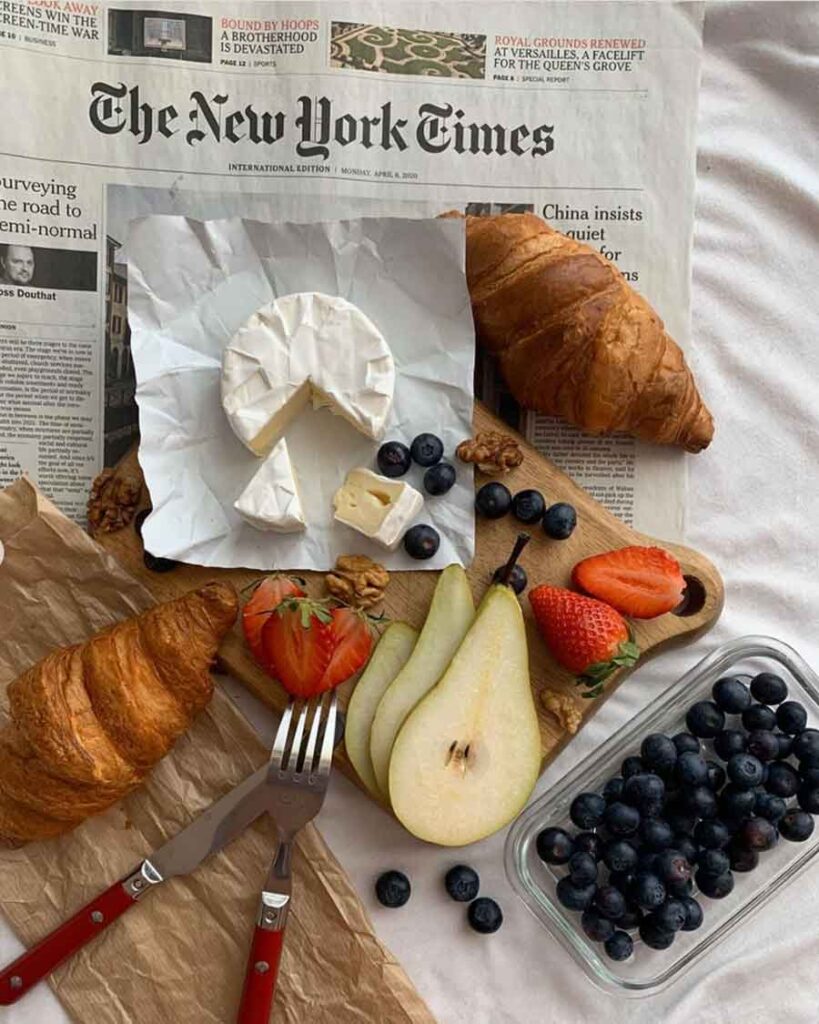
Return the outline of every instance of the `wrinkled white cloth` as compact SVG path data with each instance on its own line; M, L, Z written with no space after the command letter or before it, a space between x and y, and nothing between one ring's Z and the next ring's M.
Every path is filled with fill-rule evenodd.
M716 629L690 647L671 652L641 668L555 762L537 788L540 794L719 642L750 633L768 633L789 643L819 668L819 285L816 280L819 202L819 3L734 3L707 7L699 132L698 191L694 252L692 365L717 422L716 440L707 452L690 460L688 543L708 554L724 573L727 590L726 610ZM366 902L380 936L397 955L441 1024L740 1024L819 1023L819 866L781 893L769 907L725 941L664 994L636 1000L601 994L518 901L503 875L503 833L467 850L450 852L419 844L339 775L318 824ZM462 860L480 871L483 893L499 898L507 918L495 936L481 937L466 927L463 907L450 901L441 887L444 871ZM0 1012L4 1024L63 1024L67 1019L49 990L43 985L16 1008ZM380 908L372 895L373 879L385 868L403 868L413 879L413 899L396 912ZM236 695L263 732L271 732L272 720L237 686ZM12 958L21 948L0 921L0 962Z

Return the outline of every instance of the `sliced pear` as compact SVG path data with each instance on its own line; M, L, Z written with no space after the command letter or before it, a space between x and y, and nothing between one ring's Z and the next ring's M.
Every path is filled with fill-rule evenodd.
M538 778L541 762L540 731L530 684L525 626L518 600L510 588L498 584L489 589L466 636L439 683L408 716L395 741L389 767L389 795L395 815L413 835L443 846L463 846L492 834L512 820L524 807Z
M406 623L398 621L390 624L381 637L364 672L355 687L346 712L345 733L345 744L350 760L363 783L377 798L382 798L373 770L370 754L370 729L379 703L384 693L408 661L418 638L418 632Z
M438 682L474 619L475 614L474 603L466 574L460 565L449 565L440 575L421 634L409 660L382 697L373 720L370 737L370 750L372 765L378 786L385 799L388 793L389 760L395 738L405 719L421 698Z

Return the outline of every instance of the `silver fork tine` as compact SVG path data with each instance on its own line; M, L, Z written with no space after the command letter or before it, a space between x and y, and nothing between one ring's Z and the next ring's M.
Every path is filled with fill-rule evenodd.
M333 692L330 701L318 766L316 770L317 775L324 778L328 777L331 769L335 740L337 713L337 694Z
M286 768L291 774L296 772L306 724L307 716L310 706L310 702L305 702L297 720L295 731Z
M318 740L322 719L322 704L323 696L320 694L316 701L311 727L305 750L302 771L309 775L312 771L313 762L317 753Z
M287 747L287 741L295 703L292 697L282 715L270 755L270 761L276 764L281 771L284 762L284 758Z

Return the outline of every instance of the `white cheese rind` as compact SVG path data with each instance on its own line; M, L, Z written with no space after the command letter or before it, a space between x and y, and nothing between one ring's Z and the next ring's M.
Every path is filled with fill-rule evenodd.
M221 389L223 407L233 429L241 441L258 456L270 451L299 411L312 399L314 406L325 405L344 418L365 435L374 439L381 438L392 403L395 380L393 355L379 330L360 309L345 299L316 292L286 295L256 311L232 338L223 355Z
M407 483L379 475L365 468L355 468L348 473L344 483L338 490L333 499L335 519L391 550L397 546L411 521L417 516L424 504L423 496Z
M305 522L299 493L285 440L281 439L265 459L234 505L235 510L251 525L260 530L287 533L305 530Z

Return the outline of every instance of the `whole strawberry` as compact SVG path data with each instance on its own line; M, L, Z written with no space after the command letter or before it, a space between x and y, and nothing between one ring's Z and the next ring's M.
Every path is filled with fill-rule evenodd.
M632 640L628 626L619 612L603 602L557 587L543 585L529 591L529 599L537 625L553 657L564 667L578 676L577 683L589 688L581 695L585 697L596 697L601 693L605 679L618 669L633 665L639 656L639 648Z

